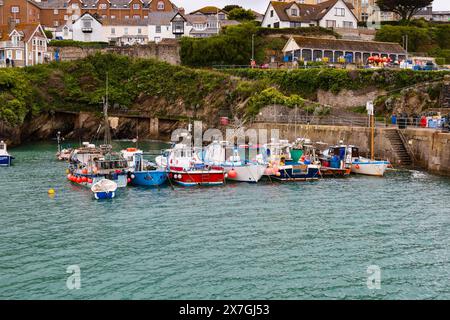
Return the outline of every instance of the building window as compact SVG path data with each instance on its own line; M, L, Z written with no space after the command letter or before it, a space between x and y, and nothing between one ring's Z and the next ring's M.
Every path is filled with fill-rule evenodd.
M138 4L133 4L133 9L135 10L139 10L140 9L140 5Z
M291 15L293 16L297 16L298 14L298 13L297 9L291 9Z
M353 22L349 21L344 21L343 23L343 27L346 28L353 28Z
M159 1L157 5L157 10L163 10L165 9L165 5L163 1Z
M55 20L53 24L55 26L53 27L58 27L59 25L59 21Z
M140 16L138 15L133 15L133 19L140 19Z
M17 50L16 53L16 60L22 60L23 58L22 54L22 50Z
M274 28L280 28L280 24L281 23L278 22L274 23Z
M65 27L63 32L64 36L64 37L68 37L69 33L69 31L67 27Z
M332 28L336 27L336 20L326 20L326 27L328 28Z
M107 15L102 15L101 17L102 19L106 19L107 17Z
M156 31L154 32L158 33L161 33L161 26L156 26Z
M111 34L115 34L115 28L111 28Z
M274 16L274 12L272 9L270 12L270 17L273 17Z
M99 7L99 9L106 10L107 9L107 5L105 4L100 4Z
M361 13L361 20L363 21L367 21L368 19L368 13Z
M115 15L111 15L111 18L112 20L116 18L116 16Z
M74 3L71 5L72 9L78 9L79 8L78 3Z
M64 15L64 20L67 21L68 19L68 15Z
M343 8L335 8L335 16L345 16L345 9Z
M130 18L129 17L128 15L124 15L126 16L124 17L126 20Z
M11 9L11 13L19 13L20 11L20 10L19 6L12 6Z
M127 35L128 35L128 27L125 27L124 30L124 34Z
M142 33L142 29L140 28L138 28L138 34L141 34Z
M54 15L58 15L59 14L59 10L58 9L54 9L53 11Z

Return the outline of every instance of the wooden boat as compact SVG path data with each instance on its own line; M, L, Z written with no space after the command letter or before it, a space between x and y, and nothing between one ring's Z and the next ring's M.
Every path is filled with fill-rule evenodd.
M183 186L193 186L197 185L202 186L223 185L225 178L225 171L223 167L205 164L199 157L197 152L200 151L181 143L176 145L171 149L166 150L163 155L157 157L156 160L157 165L161 167L167 168L169 178L174 181L174 182Z
M347 157L347 146L343 145L335 145L337 146L332 146L323 151L319 156L319 159L321 163L321 172L322 176L327 177L345 177L350 175L351 171L351 163L346 161Z
M238 147L232 147L228 142L224 141L221 142L215 141L207 146L201 156L206 163L212 165L223 167L227 175L227 179L234 181L255 183L259 181L264 174L265 170L267 167L267 162L264 158L264 155L258 152L257 148L251 148L247 145L243 145ZM253 152L255 157L252 159L248 159Z
M111 199L115 197L116 191L118 186L115 182L107 179L103 179L99 181L92 185L91 190L94 193L95 199L99 200L102 199Z
M3 166L8 167L12 165L12 160L15 158L9 154L7 150L7 146L5 142L4 141L0 141L0 166Z

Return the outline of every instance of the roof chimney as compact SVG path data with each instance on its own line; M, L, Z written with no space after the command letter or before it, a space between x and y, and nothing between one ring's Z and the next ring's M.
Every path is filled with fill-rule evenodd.
M183 7L179 7L181 8L178 8L178 12L183 15L185 14L185 9Z
M14 30L16 26L16 20L12 18L9 18L8 21L8 30L9 34L12 30Z

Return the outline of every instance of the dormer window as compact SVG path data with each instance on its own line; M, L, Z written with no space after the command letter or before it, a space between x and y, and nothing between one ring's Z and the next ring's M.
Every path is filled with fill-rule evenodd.
M292 8L291 11L291 15L294 16L298 16L298 10L296 8Z
M104 10L108 9L107 8L107 5L103 3L104 4L100 4L99 7L99 9Z
M159 1L157 4L157 10L163 10L165 9L165 5L164 1Z
M71 9L78 9L79 8L78 3L72 3L71 7L73 8Z
M135 10L139 10L140 9L140 5L138 4L133 4L133 9Z
M14 46L18 46L20 41L20 36L19 36L15 35L17 36L12 36L12 42Z

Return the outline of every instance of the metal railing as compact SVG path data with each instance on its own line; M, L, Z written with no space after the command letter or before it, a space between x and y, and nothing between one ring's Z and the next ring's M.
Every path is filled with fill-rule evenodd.
M25 42L21 41L15 43L12 41L0 41L0 48L22 48L24 47L24 43Z

